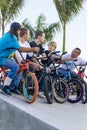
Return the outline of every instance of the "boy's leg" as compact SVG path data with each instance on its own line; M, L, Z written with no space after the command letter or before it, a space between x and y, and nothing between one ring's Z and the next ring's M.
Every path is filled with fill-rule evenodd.
M7 59L8 60L4 60L6 61L2 64L2 66L7 68L11 70L9 71L7 76L4 82L3 90L8 94L11 95L10 93L9 86L10 85L12 80L16 75L19 69L19 66L15 61Z
M22 77L22 72L18 74L13 78L13 79L10 85L10 90L15 93L19 95L21 94L19 90L18 89L21 77ZM22 87L22 86L21 85L21 87Z
M39 91L38 95L43 98L45 98L44 91L44 75L42 75L39 83Z

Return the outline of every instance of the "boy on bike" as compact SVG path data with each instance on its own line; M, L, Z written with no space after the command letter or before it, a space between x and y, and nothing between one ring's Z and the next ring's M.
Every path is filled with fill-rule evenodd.
M48 61L48 56L50 56L52 54L52 58L58 58L59 57L58 55L55 55L54 51L55 53L56 47L57 47L57 43L55 41L52 41L48 43L48 50L46 50L42 53L42 57L43 57L42 63L47 62ZM39 95L40 97L44 98L45 96L44 96L44 77L42 76L40 82L39 82ZM48 68L48 74L50 70L50 68ZM50 67L52 67L51 65ZM52 53L53 53L53 54ZM47 58L46 57L47 57Z
M0 38L0 65L1 67L5 67L9 69L10 70L4 82L4 85L2 89L3 91L4 92L9 95L11 95L10 86L10 85L13 80L16 81L16 79L18 79L17 82L18 80L17 85L20 80L20 77L18 73L20 66L20 64L15 62L16 61L12 60L13 56L16 60L15 53L14 53L17 49L21 52L37 52L40 50L36 47L32 48L21 47L19 44L18 40L18 36L20 33L21 25L17 22L13 22L10 27L10 30L6 33ZM18 92L19 93L15 85L14 87L14 91Z

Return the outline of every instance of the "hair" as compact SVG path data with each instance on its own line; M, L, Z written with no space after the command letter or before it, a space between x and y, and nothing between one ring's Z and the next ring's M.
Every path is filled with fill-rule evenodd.
M17 30L10 29L9 31L12 38L13 34L14 35L17 37L18 37Z
M20 33L20 37L21 37L25 36L23 35L26 34L29 29L27 28L21 28Z
M79 55L81 53L81 49L77 47L75 49L79 51Z
M35 34L35 37L37 40L38 36L43 36L41 35L45 32L39 30L39 32L38 30Z
M57 45L58 44L54 41L52 41L48 43L48 45L52 45L56 50Z
M11 36L11 38L14 34L17 38L18 36L17 32L20 28L21 30L21 25L19 23L15 22L13 22L10 27L10 30L9 31Z

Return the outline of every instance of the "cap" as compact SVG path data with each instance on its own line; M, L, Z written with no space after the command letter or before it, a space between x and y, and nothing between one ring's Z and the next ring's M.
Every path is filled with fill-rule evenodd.
M20 23L16 22L13 22L10 27L10 29L15 30L21 29L21 27Z

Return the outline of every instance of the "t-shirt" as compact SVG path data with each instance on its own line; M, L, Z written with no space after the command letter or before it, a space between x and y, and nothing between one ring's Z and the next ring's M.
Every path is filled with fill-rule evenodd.
M73 62L77 65L83 65L87 63L87 61L86 61L79 57L77 57L77 61ZM73 61L70 61L68 62L72 64L70 65L69 66L70 70L74 70L75 69L75 65L71 62ZM64 58L71 58L71 54L68 53L62 56ZM61 68L62 68L66 70L67 68L65 64L62 64L58 67Z
M38 47L40 50L38 54L38 56L43 53L44 49L42 45L40 44L38 45L34 42L36 41L33 41L29 43L30 45L30 47Z
M11 37L10 32L8 32L4 34L0 39L0 65L2 65L2 64L5 60L9 58L9 59L13 57L14 56L14 52L21 47L18 42L17 39L18 38L14 35L12 36ZM15 49L12 49L13 48Z
M33 57L33 52L29 52L28 54L27 52L23 52L23 53L21 53L21 55L20 55L19 51L17 51L15 52L16 56L19 62L21 62L23 59L24 58L24 60L26 60L27 54L29 58L32 58ZM26 47L26 48L30 48L30 46L29 43L26 41L23 43L20 40L19 43L21 47ZM21 55L23 55L21 56ZM23 56L23 58L22 57Z

